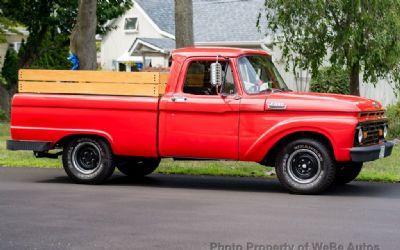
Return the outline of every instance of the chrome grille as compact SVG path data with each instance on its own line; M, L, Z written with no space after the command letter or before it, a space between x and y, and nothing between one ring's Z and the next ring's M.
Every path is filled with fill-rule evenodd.
M370 145L379 144L380 141L384 139L383 134L384 125L385 126L387 126L387 121L385 120L381 120L377 121L374 121L366 122L359 124L359 126L365 134L367 132L367 136L363 138L362 145L365 145L363 146ZM380 131L381 129L381 133L380 135Z
M365 117L368 118L379 117L383 117L385 115L385 111L383 110L379 110L381 111L374 111L366 112L362 112L360 113L360 117L365 118Z

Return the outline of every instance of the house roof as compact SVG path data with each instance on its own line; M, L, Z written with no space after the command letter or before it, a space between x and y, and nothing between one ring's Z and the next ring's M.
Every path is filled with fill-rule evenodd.
M175 49L175 40L168 38L149 38L137 37L129 50L129 53L131 53L135 50L138 45L144 45L148 47L151 47L156 50L170 52Z
M171 51L175 49L175 40L168 38L137 38L145 42L155 46L159 48L162 48L166 50Z
M193 0L194 39L196 43L221 42L249 42L260 41L266 36L258 31L256 25L258 14L263 6L265 0ZM135 0L146 13L162 31L163 31L175 36L174 0Z
M247 49L226 47L201 47L185 48L175 49L175 40L167 38L137 38L129 50L129 52L121 57L118 61L122 61L122 58L133 57L129 55L136 49L137 45L141 45L150 46L154 48L153 49L165 52L173 52L174 55L193 56L197 56L197 54L203 56L215 56L216 52L217 54L223 57L236 57L245 54L252 54L269 55L267 52L258 50Z

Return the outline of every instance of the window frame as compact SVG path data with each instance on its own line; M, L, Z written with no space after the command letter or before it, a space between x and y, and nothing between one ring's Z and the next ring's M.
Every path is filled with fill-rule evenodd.
M262 95L269 94L267 93L251 93L247 92L246 88L243 81L242 76L240 69L240 62L239 62L241 58L251 56L263 56L265 55L253 54L244 54L240 56L239 56L236 61L237 65L237 73L238 81L240 81L240 85L243 90L243 94L244 93L249 96L253 96ZM289 88L284 80L282 76L276 67L276 66L272 60L273 59L269 56L266 57L270 60L271 60L272 64L273 64L277 71L273 73L279 78L281 78L284 84L289 91Z
M183 66L184 70L179 78L179 83L180 83L177 87L177 93L180 93L185 95L196 96L201 96L209 98L212 97L219 97L224 96L220 94L210 95L198 95L190 93L184 92L184 89L187 76L187 73L190 66L193 62L199 61L216 62L217 57L216 56L214 57L196 57L188 58L185 62ZM221 63L226 63L230 66L232 73L234 83L236 92L233 94L229 94L226 96L230 97L233 97L241 94L240 83L240 79L238 79L238 74L234 60L234 58L230 58L226 60L220 56L217 61Z
M126 33L134 33L138 32L138 25L139 21L138 17L125 17L124 20L124 24L123 28ZM135 28L133 29L127 29L127 23L128 19L136 19Z

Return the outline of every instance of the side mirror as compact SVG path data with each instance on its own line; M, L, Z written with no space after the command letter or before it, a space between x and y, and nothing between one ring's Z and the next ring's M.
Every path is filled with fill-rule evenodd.
M221 86L222 84L222 74L223 74L222 70L222 66L220 63L216 62L211 64L210 77L211 81L211 85L216 86Z

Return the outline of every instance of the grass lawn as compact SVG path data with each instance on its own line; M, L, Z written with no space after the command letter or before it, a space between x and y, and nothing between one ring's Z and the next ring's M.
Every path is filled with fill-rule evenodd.
M239 162L229 161L174 161L170 159L163 159L157 171L158 173L171 174L213 175L238 176L270 177L272 172L272 168L267 168L256 163ZM34 158L32 152L22 151L12 152L5 149L5 142L9 137L9 124L0 123L0 166L13 167L29 167L52 168L61 168L61 160L47 159L38 159ZM400 156L400 147L396 146L393 150L392 156L387 158L367 163L366 164L357 180L371 181L400 182L400 168L399 164Z

